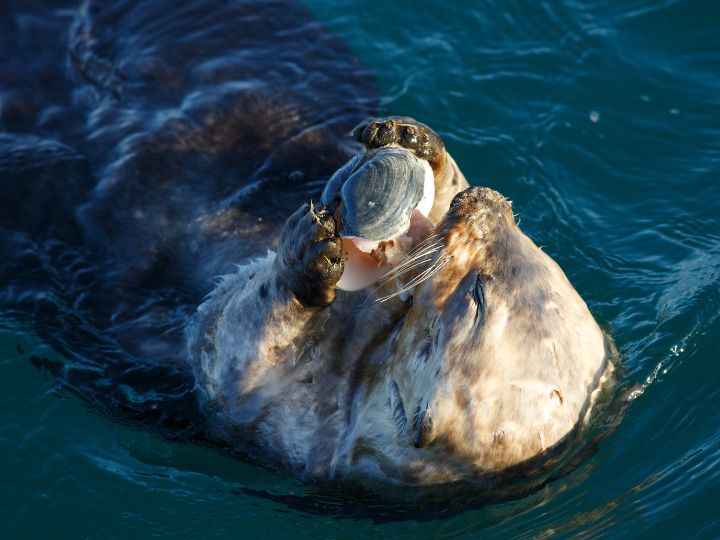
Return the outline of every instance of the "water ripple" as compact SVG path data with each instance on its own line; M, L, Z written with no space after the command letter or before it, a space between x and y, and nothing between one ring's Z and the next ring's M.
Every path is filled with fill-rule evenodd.
M226 136L237 131L239 95L274 92L316 94L318 99L291 105L285 98L260 125L266 133L293 116L321 128L327 117L349 115L375 108L375 79L381 88L381 112L411 115L434 126L471 182L496 188L512 199L521 227L561 265L600 322L611 331L623 355L627 385L639 384L625 420L577 470L527 498L426 522L375 523L350 517L290 480L203 447L172 443L136 426L116 423L75 397L82 386L54 384L51 370L88 374L112 359L127 383L135 380L138 357L172 358L172 350L160 346L179 334L188 312L172 309L185 291L161 291L144 302L115 304L106 320L118 335L146 328L137 337L143 348L131 351L97 328L92 294L96 272L93 263L61 242L43 244L28 236L9 236L1 249L7 277L0 293L0 366L3 383L0 430L4 460L2 497L6 526L37 537L59 529L74 537L181 536L443 537L717 537L720 532L716 509L720 471L717 346L720 329L720 128L712 121L720 116L720 45L717 39L718 4L698 1L540 2L483 0L472 5L419 2L306 1L316 19L292 27L273 27L275 43L227 30L227 21L252 20L261 29L262 11L274 3L228 2L214 12L205 0L187 2L163 13L161 3L115 2L107 14L95 12L101 3L88 1L78 10L55 0L47 10L10 0L0 10L0 126L3 136L20 149L48 146L69 155L63 174L102 178L106 187L138 172L155 182L181 172L169 157L162 167L148 170L147 153L161 148L165 156L202 149L225 159L217 170L199 162L208 182L250 169L259 187L273 171L273 156L242 153L242 140ZM177 372L163 385L138 390L131 384L94 388L129 404L184 399L190 384L185 373ZM47 334L55 334L59 355L23 326L30 304ZM313 514L279 501L291 494L314 502ZM252 196L218 190L210 201L192 200L194 206ZM273 60L271 72L246 62L250 54ZM317 62L315 72L299 78L307 57ZM338 64L345 43L358 60ZM342 38L312 39L328 28ZM104 33L107 20L131 20ZM293 89L283 85L288 77L298 81ZM289 138L280 129L275 142Z

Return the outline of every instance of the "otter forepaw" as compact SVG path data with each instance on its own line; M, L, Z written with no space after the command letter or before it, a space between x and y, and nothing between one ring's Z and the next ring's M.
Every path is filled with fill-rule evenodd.
M344 270L342 243L336 232L335 222L331 214L324 208L315 207L312 203L302 207L291 216L284 225L278 248L278 273L281 281L297 298L306 307L323 307L332 303L336 295L336 284Z
M412 151L417 157L427 160L435 172L441 171L446 159L445 145L439 135L426 125L408 117L392 116L382 119L372 119L362 122L352 130L351 135L357 140L363 143L367 148L377 148L394 144Z

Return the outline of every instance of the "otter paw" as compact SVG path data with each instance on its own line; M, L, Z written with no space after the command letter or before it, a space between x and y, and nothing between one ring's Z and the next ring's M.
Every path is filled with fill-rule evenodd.
M427 160L436 173L443 167L446 157L445 145L439 135L426 125L408 117L393 116L382 119L372 119L362 122L351 131L351 136L369 148L377 148L394 144L412 151L417 157Z
M331 214L324 208L313 207L312 203L304 205L287 220L282 230L277 253L278 274L282 284L290 290L302 304L308 307L324 307L332 303L336 295L336 284L343 272L344 266L342 258L342 242L336 234L336 224Z

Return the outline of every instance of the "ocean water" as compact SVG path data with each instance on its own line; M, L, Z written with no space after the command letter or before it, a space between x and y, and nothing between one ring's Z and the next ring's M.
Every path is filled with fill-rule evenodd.
M435 519L387 520L382 512L362 517L312 501L304 506L284 503L286 495L304 496L306 486L201 445L169 440L152 429L110 418L66 388L33 358L53 359L62 366L68 359L26 326L16 311L0 306L0 501L2 538L296 538L364 538L387 537L440 538L720 538L720 130L720 3L708 1L542 2L527 1L425 2L310 1L305 2L313 17L343 42L376 80L382 113L410 115L435 127L471 183L493 187L511 199L523 230L559 263L603 327L613 335L622 356L627 384L643 385L621 423L579 469L523 499L491 505ZM46 20L9 16L24 9L11 1L0 20L13 20L14 28L47 33L52 21L71 26L75 8L64 2L48 3ZM0 74L0 102L6 105L22 94L23 68L18 65ZM21 47L32 48L33 43L0 41L0 64L8 66ZM45 122L72 143L79 135L46 109ZM1 116L3 129L21 131L13 116ZM59 33L58 48L67 41Z

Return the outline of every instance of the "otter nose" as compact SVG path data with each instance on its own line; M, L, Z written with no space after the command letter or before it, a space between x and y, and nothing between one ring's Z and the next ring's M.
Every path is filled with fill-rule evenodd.
M480 238L484 236L492 229L503 224L514 223L511 203L499 193L489 188L483 187L471 187L455 195L451 202L450 207L437 229L440 234L445 234L449 240L455 239L462 240L470 238Z
M498 192L486 187L471 187L462 191L455 195L450 204L450 209L455 209L456 211L471 210L481 207L506 206L510 203Z

